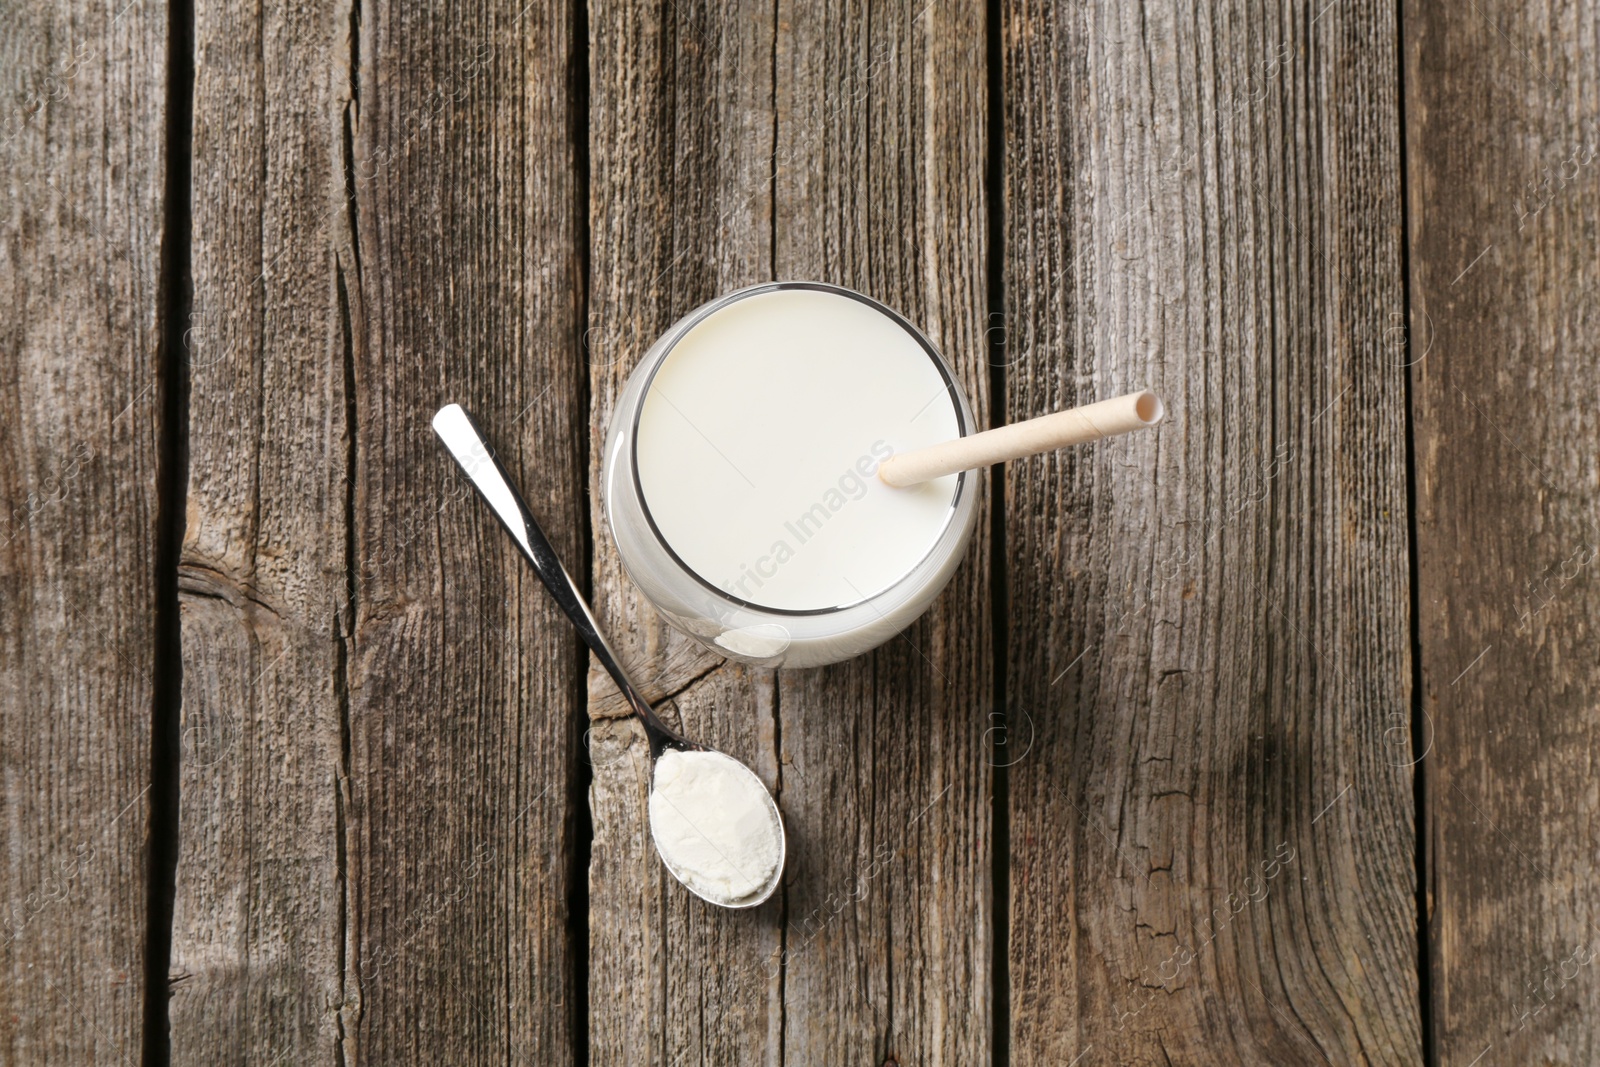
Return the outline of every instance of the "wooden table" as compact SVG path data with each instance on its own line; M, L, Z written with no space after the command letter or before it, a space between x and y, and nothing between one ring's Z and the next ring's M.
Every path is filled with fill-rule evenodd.
M1 288L0 823L0 1062L8 1064L1185 1064L1600 1063L1598 751L1600 332L1600 11L1576 0L1043 3L547 0L476 3L13 0L0 17ZM669 629L625 579L597 500L600 443L622 381L661 329L714 294L768 278L818 278L865 290L918 322L957 367L981 423L997 424L1149 386L1169 405L1159 431L1011 464L990 476L979 532L956 580L924 619L871 655L830 669L769 672L723 663ZM664 875L646 837L647 753L638 727L428 431L443 401L473 410L586 585L626 662L689 731L749 761L776 791L792 836L785 887L762 909L730 915L697 903Z

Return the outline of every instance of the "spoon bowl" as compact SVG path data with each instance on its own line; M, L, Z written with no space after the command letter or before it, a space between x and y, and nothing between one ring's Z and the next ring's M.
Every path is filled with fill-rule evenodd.
M780 812L775 801L760 778L744 764L734 761L760 790L774 824L777 828L778 859L770 877L752 894L732 900L713 897L701 892L685 874L667 856L667 851L660 846L655 819L650 819L652 842L663 865L688 891L708 902L732 910L754 908L769 900L780 884L786 863L786 837Z
M644 727L650 747L653 791L655 764L668 748L688 752L716 752L668 728L626 674L599 628L590 609L521 496L468 414L456 403L441 408L434 417L432 428L508 533L601 664L615 682ZM787 849L782 817L770 792L749 767L727 756L759 785L776 827L779 860L771 877L756 894L731 903L699 893L662 854L652 819L652 840L668 871L693 894L715 905L735 909L753 907L769 899L781 880Z

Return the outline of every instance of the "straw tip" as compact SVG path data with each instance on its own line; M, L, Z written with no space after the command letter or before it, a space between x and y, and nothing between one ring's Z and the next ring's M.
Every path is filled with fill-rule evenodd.
M1147 427L1152 427L1160 423L1165 415L1165 409L1163 401L1150 391L1144 391L1135 395L1135 402L1134 409L1136 417Z

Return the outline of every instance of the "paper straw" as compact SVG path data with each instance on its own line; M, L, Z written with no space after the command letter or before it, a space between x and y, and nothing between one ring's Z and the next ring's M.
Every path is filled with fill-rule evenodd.
M906 487L965 470L979 468L1075 444L1087 443L1157 425L1165 415L1163 402L1149 391L1141 391L978 433L893 456L878 466L877 477L891 486Z

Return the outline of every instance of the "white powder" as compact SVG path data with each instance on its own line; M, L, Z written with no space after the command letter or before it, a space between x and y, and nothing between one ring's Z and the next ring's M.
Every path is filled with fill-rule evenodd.
M716 644L736 654L755 659L771 658L787 650L790 641L788 632L779 624L758 624L737 629L726 630L714 638Z
M649 803L651 830L658 851L671 869L693 890L720 903L735 904L760 894L772 881L781 858L781 832L772 798L760 780L742 763L716 752L686 752L669 749L657 760Z

